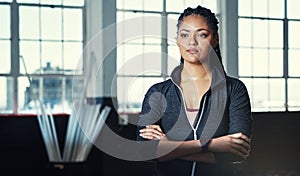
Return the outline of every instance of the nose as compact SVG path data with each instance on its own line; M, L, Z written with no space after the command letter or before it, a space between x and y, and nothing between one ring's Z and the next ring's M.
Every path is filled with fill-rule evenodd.
M193 46L197 45L197 39L196 41L195 37L191 36L189 40L189 45Z

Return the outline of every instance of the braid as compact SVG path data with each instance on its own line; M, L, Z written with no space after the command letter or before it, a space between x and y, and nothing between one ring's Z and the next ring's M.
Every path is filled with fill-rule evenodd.
M202 16L206 21L207 24L212 31L216 34L218 30L218 25L219 23L214 13L211 12L211 10L206 8L199 5L195 8L187 7L189 8L185 9L183 13L181 13L178 19L177 29L179 29L179 27L181 24L185 16L186 17L194 14L197 15Z

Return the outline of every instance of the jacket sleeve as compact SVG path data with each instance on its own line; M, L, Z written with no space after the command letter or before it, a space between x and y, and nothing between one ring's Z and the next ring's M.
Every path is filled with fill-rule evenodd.
M251 112L251 108L249 96L246 87L243 82L237 79L233 79L230 83L229 90L229 104L228 108L229 122L228 134L238 133L240 132L246 135L250 138L252 137L252 125L253 121ZM238 163L243 161L244 159L233 154L229 153L215 153L215 155L217 163L220 162L225 163L229 162Z
M232 84L230 88L229 109L229 134L238 133L240 132L244 134L250 138L252 137L252 129L253 121L252 117L250 100L247 89L243 82L237 79L234 79ZM244 159L235 155L231 154L227 155L226 154L224 155L218 155L219 159L223 158L224 159L230 160L230 162L238 163L243 161Z
M248 92L244 83L239 80L236 80L234 84L232 84L231 91L229 109L229 134L237 133L240 132L246 135L250 138L251 138L252 134L252 125L253 121L251 111L250 99L249 98Z
M144 141L145 139L139 136L139 130L143 128L145 128L146 125L155 124L159 124L161 118L163 114L165 107L164 99L165 100L163 95L159 90L158 85L154 85L148 90L144 98L142 106L141 114L139 117L138 123L137 126L137 140L140 141Z

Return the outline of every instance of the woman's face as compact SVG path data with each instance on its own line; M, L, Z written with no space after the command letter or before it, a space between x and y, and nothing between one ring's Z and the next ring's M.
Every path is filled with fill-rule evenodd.
M204 18L198 15L190 15L186 17L185 16L179 27L177 39L177 44L180 50L181 55L183 58L185 62L196 63L204 63L208 57L213 48L218 44L218 37L217 35L213 35L213 31L210 30Z

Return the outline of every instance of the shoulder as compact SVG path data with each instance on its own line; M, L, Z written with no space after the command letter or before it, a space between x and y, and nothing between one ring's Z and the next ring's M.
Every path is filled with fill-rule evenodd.
M168 87L174 86L174 83L170 80L172 79L168 79L168 80L163 81L155 84L150 87L148 91L148 93L153 92L164 92L168 90L170 88Z
M226 83L228 88L231 94L232 93L246 93L248 92L246 87L244 83L239 79L234 77L228 76L226 76Z

